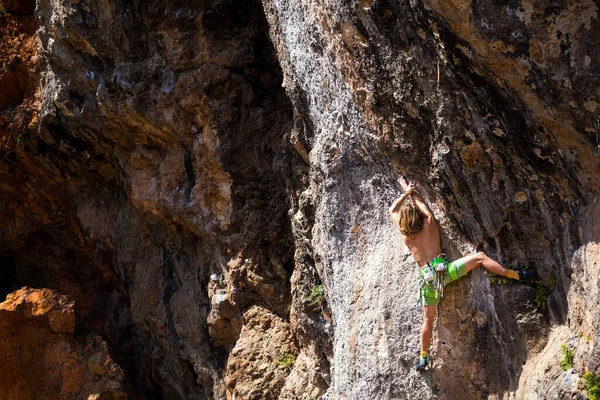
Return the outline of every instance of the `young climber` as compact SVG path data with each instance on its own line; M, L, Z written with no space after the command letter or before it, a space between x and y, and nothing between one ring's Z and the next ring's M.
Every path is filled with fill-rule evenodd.
M428 366L430 345L436 308L440 301L443 294L443 288L449 283L465 275L474 268L481 266L488 271L495 274L517 280L530 280L536 276L535 268L517 271L505 268L482 252L470 255L451 262L447 261L441 250L439 229L430 210L416 189L413 182L408 183L403 176L398 181L405 193L388 208L390 215L394 223L400 230L402 237L418 266L420 280L419 291L424 311L423 316L423 323L420 335L421 353L417 368L420 372ZM404 204L409 197L412 201Z

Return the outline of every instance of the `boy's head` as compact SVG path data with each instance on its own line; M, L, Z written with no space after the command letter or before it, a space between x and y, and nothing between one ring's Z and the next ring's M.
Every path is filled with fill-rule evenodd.
M399 221L400 230L402 234L408 237L414 237L423 229L424 221L425 217L418 207L412 202L404 204L401 208L399 212L400 216Z

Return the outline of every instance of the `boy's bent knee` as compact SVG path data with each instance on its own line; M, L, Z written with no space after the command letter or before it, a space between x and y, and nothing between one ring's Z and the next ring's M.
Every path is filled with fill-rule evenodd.
M477 260L480 264L481 263L488 257L485 253L480 251L476 253Z

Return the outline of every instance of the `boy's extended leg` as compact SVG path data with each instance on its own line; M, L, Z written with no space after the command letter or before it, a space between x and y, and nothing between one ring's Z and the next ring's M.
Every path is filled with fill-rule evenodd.
M478 252L478 253L464 257L463 259L465 264L466 272L468 272L476 267L481 266L489 272L502 276L507 276L509 270L501 265L497 262L492 259L482 252Z
M458 263L463 262L465 266L465 273L481 265L486 270L497 275L504 276L515 280L526 281L537 277L536 269L532 268L517 271L515 270L505 268L497 262L482 252L477 253L469 256L467 256L452 263Z
M421 354L419 362L417 366L417 370L422 370L426 368L428 364L429 354L429 349L431 341L436 310L437 305L433 305L429 306L425 305L423 315L423 322L421 330L420 338L421 348Z

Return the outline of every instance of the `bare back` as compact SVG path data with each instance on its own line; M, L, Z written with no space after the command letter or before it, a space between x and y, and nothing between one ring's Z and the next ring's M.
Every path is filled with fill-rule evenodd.
M430 261L437 257L441 252L439 229L435 221L433 214L419 193L414 188L414 182L408 183L403 176L399 181L405 193L400 197L390 206L389 213L395 225L399 228L402 234L401 218L399 208L409 195L423 217L423 228L419 231L418 224L416 230L418 232L415 237L410 237L403 234L402 238L409 249L414 259L420 268L424 266Z
M409 249L413 257L420 268L424 266L428 262L432 260L441 253L439 230L435 221L433 219L427 220L422 229L415 237L409 237L402 235L403 240Z

